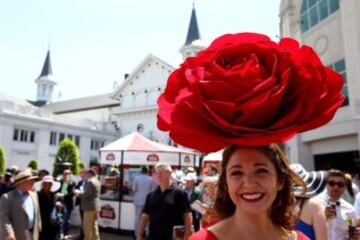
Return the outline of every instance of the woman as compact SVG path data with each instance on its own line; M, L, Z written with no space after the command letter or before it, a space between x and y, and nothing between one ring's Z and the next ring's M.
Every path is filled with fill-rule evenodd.
M325 206L321 202L321 201L316 195L320 194L324 190L326 183L326 171L314 171L308 172L304 169L302 165L297 163L295 164L291 164L290 168L306 183L307 189L306 193L302 193L298 191L297 187L295 187L295 193L298 206L300 210L299 218L295 226L295 229L303 233L311 240L327 240L327 221L325 215Z
M54 181L52 176L48 175L44 176L41 182L41 189L38 193L42 225L42 230L39 239L42 240L53 240L57 239L57 225L52 219L51 215L55 206L55 196L54 192L60 187L59 183ZM34 187L38 188L37 186Z
M202 204L201 206L204 212L201 219L201 227L203 228L207 228L221 220L212 207L214 203L216 195L216 188L218 180L218 177L212 176L211 177L207 176L200 185L201 193L201 200Z
M291 191L291 184L305 184L290 170L284 155L274 143L284 143L300 133L317 128L329 122L345 99L341 92L344 82L342 76L323 64L315 51L308 46L302 46L295 39L283 38L277 43L262 34L246 32L222 35L193 57L189 57L169 76L166 88L157 101L159 109L157 125L160 130L169 132L172 140L180 145L206 153L215 152L227 146L223 161L215 208L224 220L195 235L192 239L302 239L302 235L291 230L296 219L295 198Z
M215 211L224 219L207 229L200 230L189 239L194 240L253 239L308 239L301 233L292 231L292 229L297 217L297 209L294 195L291 188L293 184L297 184L306 188L304 182L295 174L290 170L285 155L277 145L273 144L269 146L247 147L241 147L237 145L231 145L225 149L223 154L222 171L219 179L218 190L215 202Z

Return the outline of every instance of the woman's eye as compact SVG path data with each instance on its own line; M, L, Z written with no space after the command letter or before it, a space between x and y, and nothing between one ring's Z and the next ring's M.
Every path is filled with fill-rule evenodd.
M242 175L242 172L240 171L234 171L229 174L232 176L238 176Z
M256 169L256 173L264 174L269 173L268 169L262 168L257 170Z

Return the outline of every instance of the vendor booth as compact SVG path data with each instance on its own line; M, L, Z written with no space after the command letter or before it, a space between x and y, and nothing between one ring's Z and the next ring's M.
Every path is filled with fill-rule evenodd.
M101 192L101 197L100 212L98 222L100 226L124 230L134 230L134 225L135 213L134 206L132 202L133 198L132 185L133 180L141 172L141 166L148 165L151 173L154 165L159 162L168 162L173 168L173 170L183 167L199 167L199 153L188 149L184 149L170 146L152 141L135 132L134 132L100 149L100 162L101 168L100 172Z

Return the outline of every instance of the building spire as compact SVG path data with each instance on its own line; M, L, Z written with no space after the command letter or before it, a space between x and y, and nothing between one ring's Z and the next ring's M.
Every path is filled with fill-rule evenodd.
M195 7L195 3L193 1L193 7L191 15L191 17L187 34L186 40L184 45L189 45L194 41L199 40L201 39L199 30L197 20Z
M39 77L48 76L48 75L52 75L52 70L50 56L50 50L48 50L45 61L44 62L43 67L41 73Z
M45 104L46 103L51 101L53 92L54 85L56 85L56 81L54 79L52 71L50 55L50 48L49 48L43 65L42 70L39 77L34 81L37 85L37 96L36 101L40 103L40 102Z
M200 33L198 25L195 7L195 3L193 0L193 6L190 21L186 38L185 43L179 50L183 57L185 59L190 56L195 56L198 52L204 48L204 47L201 41Z

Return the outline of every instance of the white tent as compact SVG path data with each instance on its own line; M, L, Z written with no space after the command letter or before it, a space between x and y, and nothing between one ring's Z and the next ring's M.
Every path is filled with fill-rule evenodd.
M199 166L199 153L195 151L187 149L175 147L152 141L144 137L137 132L133 132L107 145L100 149L100 164L108 164L145 165L153 165L160 161L169 163L170 165L177 166Z
M206 161L212 161L210 162L217 161L222 161L222 159L223 149L220 150L216 152L210 153L204 157L203 161L205 162Z

